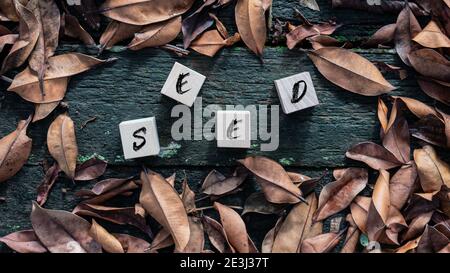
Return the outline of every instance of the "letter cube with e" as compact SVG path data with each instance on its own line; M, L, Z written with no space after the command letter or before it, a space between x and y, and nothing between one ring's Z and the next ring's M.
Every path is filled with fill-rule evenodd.
M121 122L119 126L123 150L125 159L130 159L143 157L155 155L159 154L160 148L158 134L156 125L156 121L155 117L149 117L151 118L146 118Z
M177 62L176 62L173 67L162 89L161 93L191 108L204 82L206 77L195 71Z
M249 111L217 111L216 116L216 132L217 146L220 148L250 148L251 140L251 120Z
M313 83L309 72L306 72L298 74L292 76L277 80L275 80L275 84L279 98L280 98L282 108L284 113L287 114L318 105L319 103Z

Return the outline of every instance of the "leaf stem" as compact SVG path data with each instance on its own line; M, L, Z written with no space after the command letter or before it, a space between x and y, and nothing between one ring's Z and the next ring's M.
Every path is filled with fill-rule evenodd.
M203 207L197 208L193 210L194 212L206 210L213 209L215 208L212 206L207 206ZM239 210L243 210L244 209L240 206L227 206L230 208Z

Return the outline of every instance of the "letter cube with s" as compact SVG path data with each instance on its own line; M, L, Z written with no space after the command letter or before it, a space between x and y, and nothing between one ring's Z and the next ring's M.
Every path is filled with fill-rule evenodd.
M159 154L160 150L159 140L158 135L155 116L154 117L146 118L121 122L119 126L123 150L125 159L130 159L150 156Z
M251 124L250 111L216 111L216 132L217 146L220 148L250 148L251 142Z
M161 93L189 107L192 106L206 78L206 77L195 71L177 62L176 62L173 67L162 89Z
M284 113L287 114L318 105L319 103L313 83L309 72L306 72L298 74L292 76L277 80L275 80L275 84L279 98L280 98L282 108Z

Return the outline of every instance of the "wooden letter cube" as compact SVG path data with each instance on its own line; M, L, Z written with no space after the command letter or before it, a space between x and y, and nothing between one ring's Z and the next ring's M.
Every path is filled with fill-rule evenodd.
M151 118L146 118L121 122L119 126L123 150L125 159L130 159L143 157L155 155L158 155L160 151L159 139L157 130L155 117L149 117Z
M204 82L206 77L195 71L177 62L176 62L173 67L162 89L161 93L191 108Z
M250 111L217 111L216 116L216 132L217 146L221 148L250 148L251 140L251 124Z
M281 103L282 108L284 113L287 114L318 105L319 103L313 83L309 72L306 72L298 74L292 76L277 80L275 80L275 84Z

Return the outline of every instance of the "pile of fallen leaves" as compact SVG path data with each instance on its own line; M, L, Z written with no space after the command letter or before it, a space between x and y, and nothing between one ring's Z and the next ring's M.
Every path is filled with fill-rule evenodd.
M49 127L47 139L48 150L56 162L48 167L31 211L32 230L18 231L0 238L8 246L18 252L156 252L169 249L178 252L326 252L335 251L348 252L361 251L360 243L369 252L450 252L450 167L440 157L432 146L450 148L450 117L442 108L432 107L412 98L391 96L378 98L381 144L365 142L354 145L345 153L348 158L363 162L364 166L333 170L334 181L324 186L317 198L315 189L321 179L287 171L278 163L265 157L250 157L240 160L234 174L228 177L215 170L211 171L203 182L200 199L189 187L185 177L180 193L175 189L176 175L166 178L145 168L135 177L105 179L75 194L83 200L70 212L42 208L54 183L62 176L78 181L93 181L103 176L108 163L98 158L77 162L78 152L74 123L67 113L57 116ZM109 20L97 47L99 54L120 42L132 39L126 48L134 51L147 47L159 47L185 56L188 48L212 57L223 47L232 45L242 39L249 49L262 58L267 36L267 14L271 6L271 0L236 0L235 12L238 33L231 36L216 14L233 0L180 1L176 0L126 1L105 0L99 7L96 1L81 0L81 5L68 5L77 1L30 0L9 0L0 2L0 49L2 53L1 78L12 83L8 89L35 104L35 113L26 120L20 121L15 131L0 140L0 182L4 182L16 174L28 160L32 145L27 133L28 124L45 118L59 106L65 95L69 78L113 59L103 60L77 53L55 54L61 39L77 39L91 47L96 43L86 29L100 30L101 18ZM333 6L373 11L399 13L397 22L382 28L359 46L384 50L393 46L403 62L414 69L420 87L428 96L449 106L450 66L448 56L450 25L449 1L383 1L381 6L372 9L361 1L332 0ZM330 36L340 25L333 21L312 23L297 11L302 24L297 26L276 19L273 26L273 39L286 40L288 48L302 47L325 78L346 90L368 96L378 96L396 89L384 77L380 70L397 73L402 80L407 76L406 69L383 63L374 64L348 48L355 46L350 42L338 40ZM256 247L248 235L246 225L241 216L249 213L274 214L280 218L265 237L261 247ZM248 197L243 208L222 204L220 198L238 193L251 175L262 189ZM95 219L114 224L135 226L149 240L108 231L108 226L99 224ZM324 233L323 221L343 213L347 213L345 229L333 228ZM137 193L140 199L132 207L108 207L109 200L131 196ZM423 30L414 15L431 17ZM183 48L168 43L176 40L181 31L183 35ZM314 9L319 8L315 1L302 0L302 4ZM218 221L203 213L207 210L216 210ZM210 200L210 206L198 207L198 201ZM304 49L307 41L313 49ZM20 71L12 80L8 76L13 74ZM419 141L412 144L411 136ZM371 179L373 173L379 178Z

